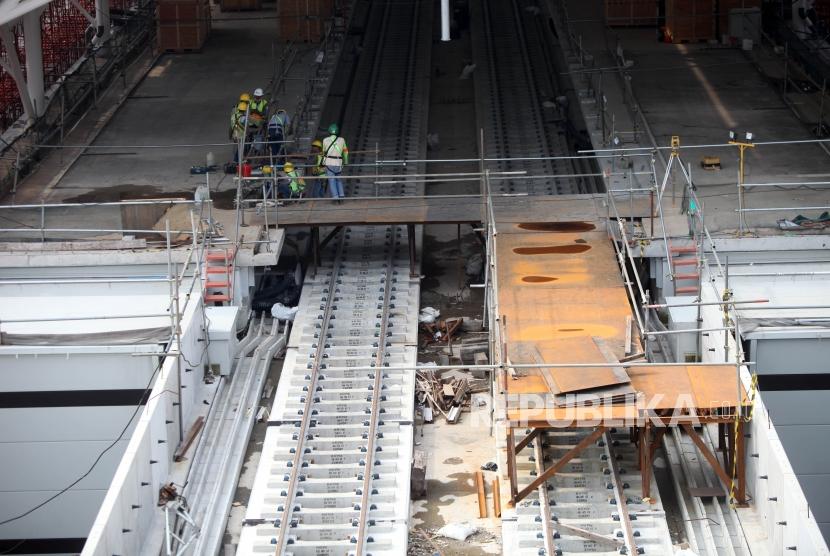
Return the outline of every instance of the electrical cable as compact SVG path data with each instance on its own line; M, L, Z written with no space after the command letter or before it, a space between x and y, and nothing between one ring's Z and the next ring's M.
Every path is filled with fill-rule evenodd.
M127 422L116 439L100 452L87 471L71 483L50 497L26 511L10 518L0 521L0 526L19 520L27 516L46 505L67 492L73 487L90 475L106 453L110 451L123 437L126 433L134 419L146 403L143 398L152 388L153 383L164 362L165 358L161 358L153 372L142 396L142 401L139 401Z

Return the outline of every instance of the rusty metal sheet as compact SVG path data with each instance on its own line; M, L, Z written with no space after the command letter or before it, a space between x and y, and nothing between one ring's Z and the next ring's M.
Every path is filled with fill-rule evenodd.
M549 392L547 384L541 376L537 375L531 375L507 380L507 390L509 394L546 394Z
M685 408L701 410L736 407L738 398L736 382L734 377L735 367L730 365L716 366L690 366L666 366L632 367L628 369L632 386L643 394L644 402L654 409L676 409ZM742 387L742 395L746 404L746 394Z

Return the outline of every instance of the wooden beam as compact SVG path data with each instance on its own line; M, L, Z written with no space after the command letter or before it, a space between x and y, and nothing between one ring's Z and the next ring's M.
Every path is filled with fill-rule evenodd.
M607 428L599 426L569 451L551 467L546 470L515 496L511 500L514 505L523 499L558 472L571 460L580 454L586 448L595 442L604 432Z
M475 483L478 497L479 515L480 518L486 518L487 516L486 496L484 482L483 473L480 469L475 472Z
M341 226L337 226L327 235L319 245L319 249L324 249L327 244L344 228Z
M716 456L711 451L697 432L692 425L684 423L680 425L686 432L688 434L699 450L723 483L724 487L729 490L731 486L731 482L730 478L719 462Z
M517 499L518 491L516 464L515 437L513 428L508 426L507 435L507 457L508 475L510 483L511 501Z
M205 424L205 420L204 416L199 416L189 430L187 434L179 446L174 455L174 461L179 462L184 461L184 456L187 452L195 439Z
M515 452L518 453L522 451L526 447L539 435L541 429L537 428L531 430L531 432L518 443L515 448Z
M746 497L746 467L745 444L745 423L743 419L739 419L737 426L737 430L735 436L735 449L733 455L735 459L736 463L735 467L736 471L735 476L736 486L735 499L738 505L743 506L747 506Z
M625 542L617 538L607 537L572 525L564 524L561 520L555 525L560 529L567 531L577 536L596 542L606 543L616 547L623 546Z
M494 517L499 518L501 517L501 510L500 487L500 480L497 475L492 481L493 503Z
M412 223L407 225L408 245L410 264L410 277L414 278L418 277L416 258L415 231L415 227Z

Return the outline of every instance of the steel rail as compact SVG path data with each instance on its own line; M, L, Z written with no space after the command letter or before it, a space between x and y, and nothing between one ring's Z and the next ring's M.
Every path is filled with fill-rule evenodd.
M373 471L375 460L375 447L380 411L380 403L382 396L382 380L384 373L384 360L386 352L385 345L389 321L389 316L392 294L392 286L393 266L395 255L395 246L397 242L397 228L392 227L391 244L386 266L383 304L377 352L375 358L375 367L371 399L370 422L367 434L367 444L365 470L363 476L355 554L361 556L367 542L370 506L369 501L372 489Z
M305 444L311 419L311 409L314 403L320 368L326 347L326 343L322 337L317 343L311 370L308 390L303 407L302 417L297 438L297 447L292 460L286 492L284 506L279 518L275 521L275 525L279 530L274 551L275 556L280 556L284 554L290 528L298 482L305 450ZM334 307L335 291L336 283L342 269L342 257L345 243L343 235L341 237L328 285L328 292L321 325L321 331L327 331Z
M553 555L557 553L554 541L553 518L550 508L550 501L548 495L548 486L546 481L538 487L538 492L542 522L542 531L546 554ZM539 435L533 441L534 444L535 464L537 475L540 476L544 473L544 458L543 443L544 431L541 431Z
M624 486L620 476L620 471L611 448L612 444L612 439L610 434L607 430L602 437L604 441L604 447L607 457L612 480L612 484L615 495L616 504L619 511L619 521L621 525L623 533L623 537L627 548L627 554L634 555L639 554L635 539L634 531L628 509L624 491Z

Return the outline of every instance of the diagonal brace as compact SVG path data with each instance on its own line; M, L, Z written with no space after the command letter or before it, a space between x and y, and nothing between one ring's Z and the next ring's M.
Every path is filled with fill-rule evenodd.
M585 449L596 441L605 431L607 427L599 426L569 451L552 466L546 470L514 497L511 501L513 505L525 498L532 492L558 472L570 461L579 455Z

